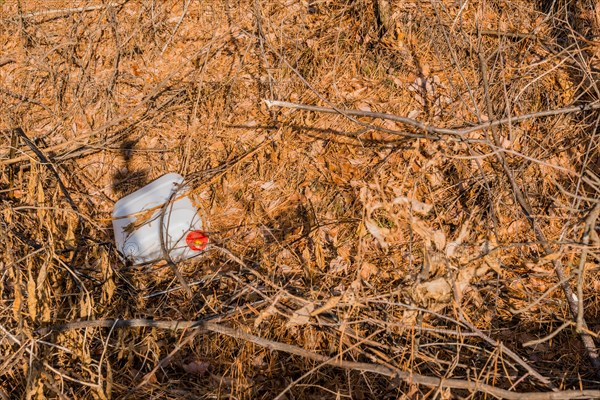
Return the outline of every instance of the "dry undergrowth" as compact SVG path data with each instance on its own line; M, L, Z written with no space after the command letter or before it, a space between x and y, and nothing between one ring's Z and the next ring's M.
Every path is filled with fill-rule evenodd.
M3 250L0 259L0 398L374 398L443 398L501 396L536 391L596 389L600 382L581 339L593 340L600 327L598 245L594 220L599 189L597 136L598 112L567 112L513 121L517 116L593 103L600 96L596 83L598 11L585 1L314 1L200 1L42 2L0 0L0 242ZM184 175L209 216L214 246L202 256L178 265L194 294L189 298L167 266L125 267L113 247L110 214L116 199L173 170ZM497 119L504 123L462 134L428 132L398 121L267 106L266 99L408 117L430 126L459 130ZM585 327L577 324L556 275L557 268L584 303ZM54 325L91 320L109 321L101 327L38 331ZM162 321L210 321L207 325L178 330ZM145 319L121 326L113 320ZM536 345L526 342L557 334ZM468 389L467 382L491 385ZM578 270L586 272L578 286Z

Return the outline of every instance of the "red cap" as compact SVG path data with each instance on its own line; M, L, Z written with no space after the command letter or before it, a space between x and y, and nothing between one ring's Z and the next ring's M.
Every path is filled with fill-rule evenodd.
M189 232L186 238L186 242L189 248L195 251L201 251L205 249L209 240L208 236L203 232L198 230Z

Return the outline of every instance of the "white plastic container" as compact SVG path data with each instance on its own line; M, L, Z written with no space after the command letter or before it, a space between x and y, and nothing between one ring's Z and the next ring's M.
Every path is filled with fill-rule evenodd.
M162 243L172 261L177 262L196 256L204 251L208 243L208 237L203 231L204 223L189 197L185 195L185 189L182 185L185 179L180 175L175 173L168 173L115 203L113 214L113 226L116 246L125 258L135 265L153 262L164 258Z

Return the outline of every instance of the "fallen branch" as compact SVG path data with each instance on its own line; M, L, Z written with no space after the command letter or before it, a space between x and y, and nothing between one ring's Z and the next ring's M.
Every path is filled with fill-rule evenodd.
M600 102L596 102L575 106L543 111L495 120L471 126L467 126L460 128L443 128L426 124L417 120L392 114L348 109L338 109L308 105L283 101L271 100L265 99L264 102L269 108L275 106L310 111L343 115L375 118L395 121L432 134L447 135L455 136L461 138L467 134L473 132L507 124L521 122L525 120L592 110L600 109Z
M94 327L113 329L128 327L149 327L174 330L189 329L197 329L220 334L255 344L273 351L279 351L295 355L327 365L354 371L368 372L400 380L410 384L415 384L429 387L467 390L471 392L482 392L499 398L521 400L562 400L596 398L600 398L600 390L568 390L552 392L514 392L477 381L471 381L460 379L446 379L418 374L411 371L405 371L389 366L369 363L350 361L319 354L299 347L270 340L213 322L203 321L160 321L140 319L132 320L110 320L82 321L49 327L38 330L37 334L46 334L52 331L61 331ZM198 332L193 332L194 337Z
M123 320L117 319L115 320L97 320L79 321L42 328L37 330L36 334L43 336L48 334L51 332L61 332L71 330L90 328L133 328L146 327L170 330L179 330L192 328L198 322L194 321L160 321L145 319L137 319Z
M119 7L124 4L112 3L107 4L103 4L91 6L75 8L55 9L45 10L41 11L37 11L19 15L18 17L25 19L30 18L41 16L64 16L77 13L89 12L109 7Z
M571 321L567 321L554 331L548 335L542 338L535 340L531 340L526 342L521 345L524 347L530 347L538 345L550 340L553 338L564 329L575 324Z
M455 129L441 128L429 125L413 119L392 114L348 109L338 109L323 107L302 104L283 101L271 100L265 99L264 101L269 108L276 106L277 107L282 107L302 110L351 116L366 117L390 120L404 124L432 134L439 134L446 135L461 136L458 130Z

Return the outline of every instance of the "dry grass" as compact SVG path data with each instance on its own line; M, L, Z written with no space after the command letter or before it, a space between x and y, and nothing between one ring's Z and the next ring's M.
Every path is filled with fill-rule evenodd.
M598 388L600 381L580 338L600 330L599 240L591 212L599 198L597 111L572 112L502 124L461 135L437 135L389 120L268 107L263 100L273 99L332 108L382 112L408 117L439 128L460 129L490 121L595 102L600 93L596 85L600 11L591 2L511 1L283 1L203 2L197 1L39 2L0 0L0 241L3 251L0 257L0 398L399 398L491 398L489 386L478 391L455 382L477 382L517 393ZM115 200L172 170L185 175L209 217L214 246L201 257L178 265L194 294L189 298L167 265L124 267L112 245L110 217ZM160 327L114 325L40 332L40 328L77 321L114 320L211 321L212 325L181 330ZM555 274L559 268L576 294L583 295L585 329L576 321ZM564 326L555 336L536 345L523 346ZM31 148L38 148L52 163L44 163ZM518 191L530 207L527 218ZM450 379L432 384L426 377ZM19 126L32 142L17 135Z

